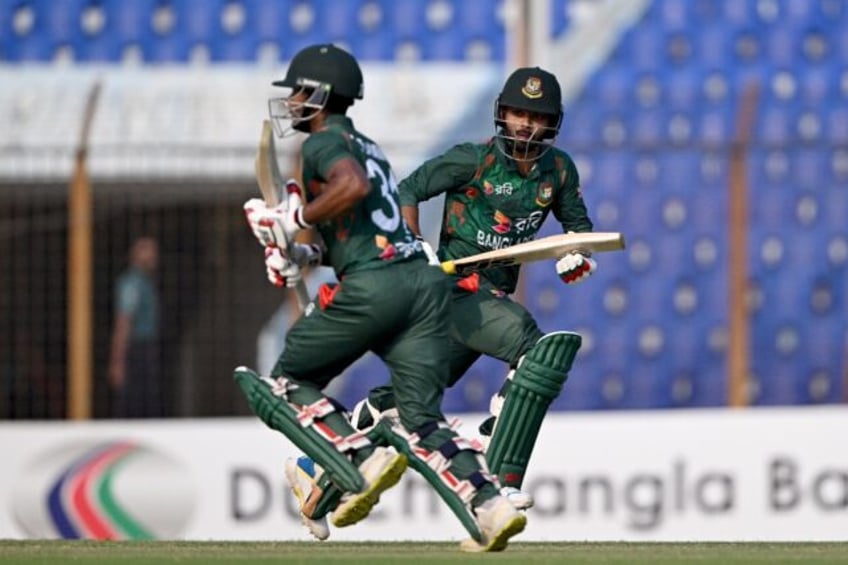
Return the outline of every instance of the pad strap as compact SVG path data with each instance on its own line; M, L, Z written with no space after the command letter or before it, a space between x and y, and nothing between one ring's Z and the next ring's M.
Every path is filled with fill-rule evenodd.
M344 491L358 493L364 489L365 481L358 469L343 452L371 444L363 434L356 432L346 435L333 430L323 419L336 412L331 402L323 403L320 399L304 407L290 402L289 397L299 386L282 376L275 379L263 378L253 371L245 367L235 369L234 378L242 390L254 412L267 426L283 434L312 459L321 465L330 479Z

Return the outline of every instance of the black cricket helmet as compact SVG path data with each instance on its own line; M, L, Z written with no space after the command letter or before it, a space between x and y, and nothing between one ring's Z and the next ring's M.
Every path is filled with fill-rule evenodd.
M309 121L326 107L331 98L339 99L341 107L345 108L353 103L354 99L363 99L363 76L357 60L348 52L331 44L319 44L305 47L295 55L290 63L285 76L282 80L274 81L273 85L293 89L289 97L269 99L269 112L277 134L282 137L292 134L296 130L309 132ZM283 122L291 121L290 127Z
M524 67L516 70L509 76L495 102L494 119L497 145L507 157L521 161L536 160L547 151L553 144L559 132L563 117L561 89L556 77L552 74L538 67ZM507 127L504 114L506 108L521 110L549 116L549 126L537 128L530 139L516 137Z

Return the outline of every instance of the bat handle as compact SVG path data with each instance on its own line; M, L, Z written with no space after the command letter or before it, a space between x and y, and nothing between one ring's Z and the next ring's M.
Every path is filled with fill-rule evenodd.
M295 292L298 305L303 312L311 301L308 292L307 288L304 282L300 281L295 287Z
M456 274L456 270L455 261L449 260L441 263L442 270L447 274L452 275Z

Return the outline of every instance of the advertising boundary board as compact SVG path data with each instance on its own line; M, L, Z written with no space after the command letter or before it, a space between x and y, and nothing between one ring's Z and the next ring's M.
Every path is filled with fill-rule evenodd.
M552 414L543 427L524 487L536 497L536 506L528 512L528 528L519 538L524 541L749 541L843 541L848 539L848 452L843 448L848 434L848 408L830 407ZM0 538L81 538L223 540L308 540L281 473L284 458L299 454L291 444L253 418L224 419L3 423L0 427L0 448L5 458L0 470ZM398 487L386 493L370 518L357 526L332 531L333 540L459 540L466 537L462 527L421 478L409 471ZM472 436L484 415L461 415L463 435Z

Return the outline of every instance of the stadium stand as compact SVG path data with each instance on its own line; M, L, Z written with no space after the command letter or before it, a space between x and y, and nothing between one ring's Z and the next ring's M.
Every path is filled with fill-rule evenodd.
M727 293L729 164L740 97L748 83L760 85L760 98L746 167L750 189L749 263L753 309L752 341L753 401L757 405L835 403L841 398L848 319L845 212L848 200L848 3L836 0L655 0L640 22L627 31L611 55L588 80L578 98L569 102L559 145L577 158L589 207L599 229L621 231L628 237L627 253L599 256L600 270L590 282L575 288L562 287L549 263L526 266L521 294L544 330L571 329L583 333L586 341L564 393L554 406L563 410L714 406L726 404ZM138 52L144 64L261 61L263 51L283 60L309 42L333 40L349 48L364 61L506 61L503 3L497 0L130 0L0 0L0 61L14 65L72 57L77 63L129 61L128 53ZM446 399L446 411L483 411L507 370L501 363L482 358ZM350 404L388 376L374 361L355 366L340 399ZM567 34L574 0L551 1L550 36ZM551 220L542 235L559 232Z

